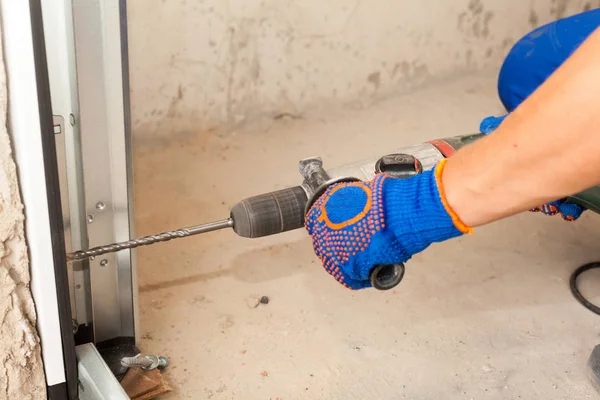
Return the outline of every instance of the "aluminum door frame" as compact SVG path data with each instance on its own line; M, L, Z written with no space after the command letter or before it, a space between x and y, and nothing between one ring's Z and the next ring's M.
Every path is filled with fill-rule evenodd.
M79 113L72 6L71 0L41 0L51 96L60 184L60 190L63 213L66 251L70 252L88 245L84 205L83 180L80 128L78 121ZM68 263L72 317L78 328L92 325L91 292L89 266L86 260Z
M126 240L134 237L132 150L130 120L126 4L126 0L70 0L72 4L79 110L78 122L80 131L85 203L83 207L87 223L88 247ZM137 277L135 252L127 250L89 260L91 303L95 343L137 342Z

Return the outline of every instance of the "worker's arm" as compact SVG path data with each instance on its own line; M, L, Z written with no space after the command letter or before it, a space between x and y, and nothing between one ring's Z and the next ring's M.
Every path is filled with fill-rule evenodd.
M498 129L487 137L462 149L449 159L443 160L434 169L407 179L398 179L380 175L370 182L332 185L310 210L306 217L306 226L317 254L327 271L345 286L355 289L369 287L369 273L375 265L405 262L431 244L459 236L478 226L527 210L540 204L567 196L600 183L600 32L596 32L543 84L505 119Z
M600 30L596 30L575 52L572 56L514 111L508 116L493 134L460 150L448 160L442 179L448 203L465 224L475 227L527 210L535 206L576 193L600 183Z

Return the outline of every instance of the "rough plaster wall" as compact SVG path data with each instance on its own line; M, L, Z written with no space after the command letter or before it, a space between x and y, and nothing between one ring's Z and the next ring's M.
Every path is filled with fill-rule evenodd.
M30 288L29 262L24 234L24 215L17 181L16 168L12 157L10 141L6 127L7 105L7 87L3 61L0 57L0 399L38 400L47 398L41 353L40 342L35 328L36 318L35 310ZM0 36L0 54L2 54L1 41Z
M598 0L441 0L404 1L378 0L129 0L128 4L129 38L133 125L138 138L155 134L200 133L227 124L236 124L257 115L280 116L300 116L310 108L332 103L363 107L382 97L434 78L458 72L497 66L512 44L531 29L548 21L600 5Z

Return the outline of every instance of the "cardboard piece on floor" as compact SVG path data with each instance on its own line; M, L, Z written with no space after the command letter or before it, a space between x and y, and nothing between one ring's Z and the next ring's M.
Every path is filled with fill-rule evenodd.
M133 399L137 397L152 391L158 388L159 384L147 376L147 371L137 368L130 368L125 375L121 382L121 385L129 397Z
M151 371L145 371L148 377L158 384L157 388L132 400L150 400L158 396L172 391L172 389L165 380L163 376L158 369L155 369Z
M149 400L159 395L171 391L171 389L164 379L162 375L158 369L147 371L137 368L131 368L126 374L121 383L128 396L133 400Z

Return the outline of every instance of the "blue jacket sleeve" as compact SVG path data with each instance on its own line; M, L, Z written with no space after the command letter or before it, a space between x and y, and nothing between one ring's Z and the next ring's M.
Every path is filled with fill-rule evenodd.
M501 101L508 112L512 111L552 74L600 24L600 9L594 9L549 23L534 30L518 41L509 52L500 70L498 81L498 90Z

